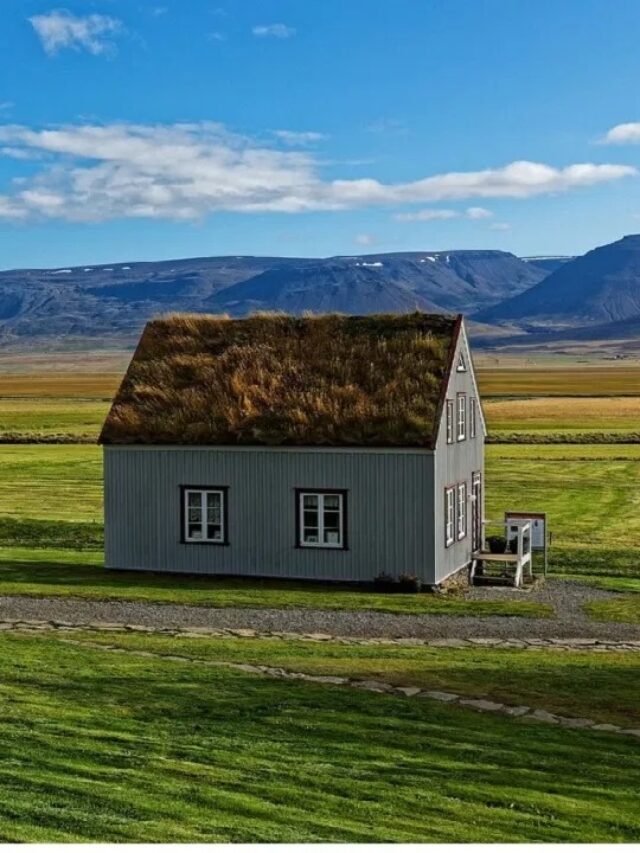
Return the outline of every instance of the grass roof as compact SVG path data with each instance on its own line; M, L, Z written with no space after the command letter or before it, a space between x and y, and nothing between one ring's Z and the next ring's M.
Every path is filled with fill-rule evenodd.
M242 319L202 315L172 315L148 323L105 423L100 441L107 444L267 445L316 446L433 446L437 420L457 328L456 318L420 313L401 315L291 317L286 315L257 315Z

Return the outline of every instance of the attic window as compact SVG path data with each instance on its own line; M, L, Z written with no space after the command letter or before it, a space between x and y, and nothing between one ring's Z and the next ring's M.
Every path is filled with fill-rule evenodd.
M456 370L460 373L462 372L466 372L467 368L465 359L464 354L460 352L457 366Z

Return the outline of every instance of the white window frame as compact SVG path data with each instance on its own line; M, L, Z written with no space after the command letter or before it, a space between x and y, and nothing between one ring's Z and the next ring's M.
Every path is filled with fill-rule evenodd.
M210 488L202 487L183 487L183 542L191 544L226 544L226 489L215 487ZM220 535L212 538L206 535L208 524L207 518L208 498L210 494L218 495L220 499ZM200 531L202 535L198 537L190 536L189 531L190 524L189 519L189 496L195 494L200 496Z
M466 360L462 351L459 354L458 362L457 366L456 371L460 373L467 371Z
M445 511L444 515L445 523L445 546L450 547L455 542L456 518L456 500L455 493L457 489L453 486L445 488Z
M446 444L454 444L454 401L450 399L446 399Z
M457 428L456 433L457 437L457 441L464 441L466 438L466 427L467 413L466 411L467 407L466 403L467 401L466 394L462 393L457 394L457 407L456 411L457 415L456 420Z
M346 550L345 493L341 491L318 491L311 489L297 490L298 502L298 540L297 545L301 548L316 548L338 550ZM338 530L338 542L325 542L325 502L327 497L338 498L339 525ZM318 542L305 541L305 524L304 515L305 511L304 502L305 497L317 497L317 522Z
M456 528L458 542L467 536L467 483L458 483L456 488L457 494L457 502L456 511L457 521Z
M475 438L477 430L477 403L476 398L472 397L469 400L469 432L470 438Z

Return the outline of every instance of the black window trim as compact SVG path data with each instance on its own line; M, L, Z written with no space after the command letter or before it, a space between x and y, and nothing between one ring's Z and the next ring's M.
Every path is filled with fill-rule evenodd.
M344 552L349 550L349 531L348 490L337 488L294 487L295 507L295 548L300 550L311 551L325 550L335 552ZM342 523L343 541L340 547L325 545L315 545L311 547L302 543L302 532L300 524L300 499L302 494L336 494L342 496L342 506L343 514Z
M180 492L180 543L186 545L209 546L229 546L228 505L228 497L229 487L218 485L203 485L181 484L179 488ZM185 493L189 491L220 492L223 494L223 511L222 515L223 527L223 539L220 541L204 540L187 540L185 533L186 524L185 507Z

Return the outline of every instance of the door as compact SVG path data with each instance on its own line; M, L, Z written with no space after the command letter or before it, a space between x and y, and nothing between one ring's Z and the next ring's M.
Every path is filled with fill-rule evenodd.
M472 490L471 501L472 505L471 512L471 524L472 546L473 552L480 550L482 542L482 523L483 519L482 504L482 476L480 472L477 472L472 475Z

